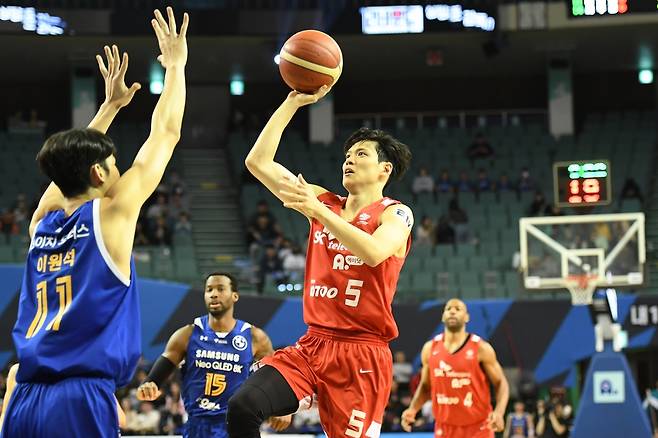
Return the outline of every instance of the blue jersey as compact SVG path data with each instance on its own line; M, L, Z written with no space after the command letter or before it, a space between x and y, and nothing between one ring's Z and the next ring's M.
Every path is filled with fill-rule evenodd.
M183 386L182 391L186 412L192 417L215 417L223 419L228 407L228 400L248 377L253 360L251 324L238 320L232 331L228 333L217 333L208 326L208 315L194 319L194 328L189 340L187 352L183 369Z
M27 259L21 290L17 321L13 330L13 340L16 347L20 365L17 377L17 382L53 382L70 377L94 377L110 379L118 386L126 385L132 377L141 352L141 330L139 304L134 264L131 260L131 275L128 279L118 269L109 256L102 237L100 219L100 198L81 205L69 218L62 210L48 213L35 229Z
M529 432L529 426L527 416L525 413L520 416L514 413L511 416L510 427L511 437L515 438L520 437L527 437Z

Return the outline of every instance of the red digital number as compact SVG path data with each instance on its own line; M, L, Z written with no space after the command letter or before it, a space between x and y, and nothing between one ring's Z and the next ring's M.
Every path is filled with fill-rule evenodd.
M580 185L578 180L572 180L569 184L570 195L578 195L580 192Z
M628 11L628 7L627 0L618 0L618 8L619 14L623 14L627 12Z
M596 194L600 193L600 184L598 180L596 179L585 179L583 182L582 189L583 187L583 192L589 194Z

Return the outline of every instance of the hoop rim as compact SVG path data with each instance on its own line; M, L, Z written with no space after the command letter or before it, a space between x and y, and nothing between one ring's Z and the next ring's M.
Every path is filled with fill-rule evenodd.
M588 305L592 303L593 294L598 284L599 277L598 274L587 273L585 274L571 274L564 278L564 285L569 291L571 295L573 305Z

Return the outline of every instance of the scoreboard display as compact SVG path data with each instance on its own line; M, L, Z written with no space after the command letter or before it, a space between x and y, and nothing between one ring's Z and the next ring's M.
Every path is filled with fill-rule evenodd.
M658 0L565 0L567 3L567 8L570 17L610 16L626 15L634 13L658 13Z
M560 207L582 207L611 204L611 184L610 163L606 160L590 160L586 161L570 161L553 163L555 204Z

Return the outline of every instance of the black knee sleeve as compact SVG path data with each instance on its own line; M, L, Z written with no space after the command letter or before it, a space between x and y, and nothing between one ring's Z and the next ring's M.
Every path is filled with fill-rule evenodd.
M273 415L285 415L295 412L298 407L298 401L293 391L280 373L274 368L270 366L264 366L252 375L229 400L227 418L227 428L230 438L256 438L260 436L259 427L263 421Z

